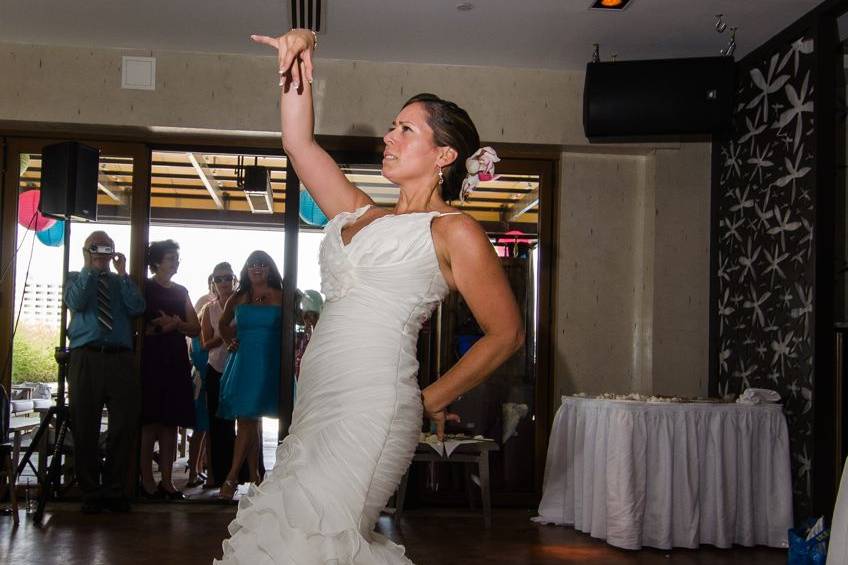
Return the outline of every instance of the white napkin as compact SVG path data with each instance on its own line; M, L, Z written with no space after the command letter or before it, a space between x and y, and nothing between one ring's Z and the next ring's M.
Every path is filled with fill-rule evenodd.
M780 394L773 390L760 388L747 388L737 400L736 402L742 404L749 404L754 405L762 403L770 403L779 402L781 399Z
M456 448L464 444L478 443L482 441L491 441L484 438L482 436L476 436L472 439L448 439L443 442L438 440L437 436L434 434L429 434L425 436L422 433L421 443L425 443L441 456L449 458Z

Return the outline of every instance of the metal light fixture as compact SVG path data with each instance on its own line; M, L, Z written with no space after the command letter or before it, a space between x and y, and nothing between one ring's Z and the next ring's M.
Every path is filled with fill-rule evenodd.
M254 164L245 166L243 162L243 156L239 156L236 171L237 185L244 193L252 214L273 214L273 194L271 185L269 168L257 165L258 158L254 156Z

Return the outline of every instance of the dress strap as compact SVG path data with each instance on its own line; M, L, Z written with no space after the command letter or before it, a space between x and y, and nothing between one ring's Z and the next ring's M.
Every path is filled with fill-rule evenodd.
M436 212L437 216L439 217L451 215L460 215L464 213L459 211L457 212L449 212L445 213L441 212Z

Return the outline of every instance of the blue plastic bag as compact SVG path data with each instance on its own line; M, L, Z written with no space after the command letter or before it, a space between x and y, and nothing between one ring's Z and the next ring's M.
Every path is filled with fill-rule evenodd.
M815 524L815 520L810 519L803 524L801 528L796 528L790 529L788 533L789 539L789 544L788 565L825 565L827 553L827 540L830 536L830 532L829 528L825 528L820 533L809 540L806 539L811 527Z

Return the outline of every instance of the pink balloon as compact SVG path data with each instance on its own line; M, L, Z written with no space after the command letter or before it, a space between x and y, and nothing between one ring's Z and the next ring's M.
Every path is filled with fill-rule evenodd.
M56 220L52 218L42 215L38 210L40 198L40 190L30 190L19 194L18 217L18 223L23 227L39 232L49 228L55 224Z

